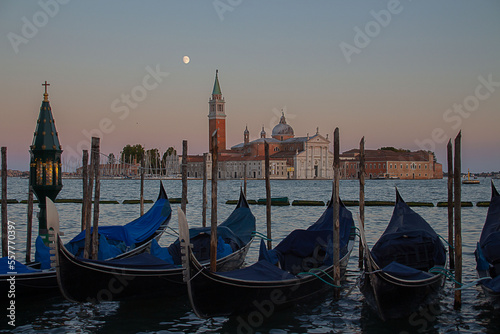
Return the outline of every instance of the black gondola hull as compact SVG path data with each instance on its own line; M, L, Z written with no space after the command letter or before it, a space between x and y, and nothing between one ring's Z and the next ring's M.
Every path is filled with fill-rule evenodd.
M331 282L330 278L322 272L317 272L318 276L309 275L300 279L289 279L274 281L253 281L232 279L212 272L206 268L202 268L191 253L189 267L191 280L188 286L189 297L195 313L201 318L247 314L255 311L266 317L279 310L291 307L301 302L317 296L322 292L334 288L322 280ZM340 261L341 277L344 277L350 254L354 245L354 238L348 244L348 252ZM328 275L333 276L333 267L323 269Z
M427 305L435 300L444 283L444 279L442 275L437 275L427 280L419 281L402 280L394 277L382 272L376 272L372 273L364 273L360 282L360 289L365 297L367 303L373 311L377 313L382 320L397 319L405 318L418 311L420 307Z
M58 280L61 291L66 299L79 302L96 302L137 298L146 298L150 296L163 296L174 297L186 294L186 285L183 281L182 268L159 269L155 270L107 266L101 262L89 262L75 257L65 249L61 242L59 242L57 255L58 267ZM242 265L249 247L250 243L242 249L218 261L218 270L232 270Z

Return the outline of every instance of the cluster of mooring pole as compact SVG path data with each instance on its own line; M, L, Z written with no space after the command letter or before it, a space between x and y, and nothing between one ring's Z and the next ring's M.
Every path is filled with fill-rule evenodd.
M461 136L461 130L457 135L454 141L454 157L453 154L453 146L450 138L447 146L447 154L448 174L447 179L448 201L448 241L450 269L454 269L455 279L454 309L459 309L461 306L461 290L457 290L462 286L462 247L461 224Z
M334 131L334 156L333 169L334 173L333 184L333 232L333 258L334 270L333 275L334 281L334 285L338 287L340 286L340 224L339 220L340 204L339 192L340 184L340 149L339 130L337 126ZM340 289L334 287L334 298L339 299L340 297Z
M90 167L87 171L88 151L83 149L83 155L82 159L83 163L83 176L82 180L83 188L82 213L82 227L85 231L84 258L98 259L99 238L98 235L99 210L100 192L100 138L92 137L91 141L90 162ZM93 223L91 227L92 218L91 214L92 210L92 195L94 192Z

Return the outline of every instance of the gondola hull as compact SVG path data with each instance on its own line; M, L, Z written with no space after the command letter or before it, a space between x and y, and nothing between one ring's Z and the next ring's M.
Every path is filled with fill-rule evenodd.
M134 298L145 298L152 295L157 296L175 297L187 293L186 285L183 281L183 271L181 266L171 263L176 263L173 257L178 255L176 246L179 242L174 242L167 250L172 257L172 262L168 262L150 254L146 253L125 260L101 261L86 260L75 256L68 251L59 239L57 245L56 257L57 265L57 277L61 291L66 299L79 302L97 302L111 300L120 300ZM249 248L253 240L252 233L255 229L255 219L242 192L239 201L234 211L219 227L240 240L239 248L227 255L217 260L217 271L223 271L233 270L240 267L243 263ZM201 236L206 240L207 228L195 228L191 230L194 240ZM199 244L198 250L203 249L203 244ZM208 261L203 261L203 265L208 265Z
M66 250L59 240L57 253L58 259L58 278L61 291L66 299L78 302L97 302L115 300L121 300L133 298L143 298L162 295L172 297L186 295L186 287L183 281L182 268L145 269L118 267L100 262L87 261L77 258ZM235 269L242 265L250 244L241 249L218 261L218 269L222 270Z
M55 270L47 270L38 272L18 274L14 275L0 275L0 291L4 291L6 295L11 289L11 282L15 282L14 286L16 299L33 298L37 296L44 297L51 293L58 292L58 285Z
M201 318L247 314L256 311L267 317L276 311L287 308L314 297L329 289L335 289L324 281L332 281L325 273L333 277L333 266L325 268L323 272L317 272L317 276L311 275L302 276L301 278L270 281L260 281L240 280L225 276L218 273L214 273L200 265L191 253L189 257L190 282L188 286L189 297L195 313ZM354 245L354 238L349 241L347 254L341 260L340 265L341 277L344 277L350 254Z
M479 283L485 295L487 301L491 304L497 307L500 307L500 291L499 291L492 289L486 285L481 281ZM479 279L480 278L489 279L491 279L491 276L488 270L477 270Z
M366 302L382 320L407 318L424 306L429 304L435 300L444 283L444 274L447 260L445 249L439 237L428 223L408 206L401 197L398 191L396 191L396 204L390 221L385 231L370 251L366 241L364 227L360 227L361 238L364 249L364 270L359 286L361 291L365 297Z
M492 191L491 198L486 218L475 253L477 265L476 269L479 278L483 279L479 283L483 290L488 301L496 307L500 307L500 287L498 283L500 271L500 221L500 195L492 181L491 186Z
M360 282L360 290L364 295L367 303L379 316L383 320L398 319L410 316L413 313L418 311L420 307L427 305L436 298L444 283L444 277L441 275L436 275L426 280L416 281L400 279L383 272L379 271L371 273L364 273Z

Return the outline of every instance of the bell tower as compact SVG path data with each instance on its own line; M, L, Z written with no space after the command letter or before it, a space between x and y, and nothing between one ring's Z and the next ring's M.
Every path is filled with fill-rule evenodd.
M211 97L209 101L209 112L208 116L209 120L209 151L212 152L211 141L211 137L213 133L217 130L217 135L218 151L221 152L226 150L226 127L225 122L226 118L225 109L225 102L223 97L221 91L218 78L218 70L216 70L216 75L213 90Z

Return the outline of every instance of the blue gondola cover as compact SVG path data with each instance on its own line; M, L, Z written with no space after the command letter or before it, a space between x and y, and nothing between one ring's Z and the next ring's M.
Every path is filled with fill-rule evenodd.
M43 269L48 269L51 267L50 258L50 248L44 244L43 240L40 235L36 238L35 245L35 262L39 262L40 264L40 268Z
M10 260L8 257L4 257L0 258L0 273L3 275L7 275L7 273L14 272L19 273L17 274L26 273L38 272L41 270L37 270L30 268L23 264L15 260ZM14 269L11 267L12 261L14 261Z
M274 265L265 260L262 260L248 267L232 271L218 273L218 275L232 278L237 279L259 281L278 281L288 279L293 279L297 276L292 275L286 271L280 269Z
M111 258L124 252L133 249L135 245L144 241L151 237L159 228L171 214L172 210L168 199L165 195L165 198L159 198L149 210L142 216L125 225L107 226L103 226L98 228L99 235L105 237L107 244L99 245L99 259L103 260ZM84 245L86 231L82 231L69 242L65 245L67 249L75 255L80 256ZM105 250L101 251L102 246ZM100 236L100 241L103 239Z

